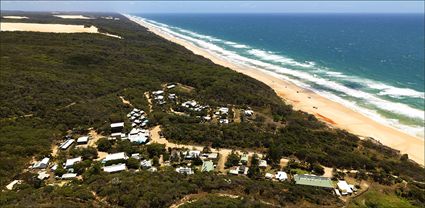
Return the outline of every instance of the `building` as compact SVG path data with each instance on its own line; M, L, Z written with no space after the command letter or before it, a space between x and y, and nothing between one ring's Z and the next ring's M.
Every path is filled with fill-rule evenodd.
M212 161L203 161L203 163L201 169L202 172L209 172L214 170L214 165Z
M139 158L141 158L139 153L134 153L131 155L131 159L132 158L139 160L141 159Z
M150 135L148 130L141 129L137 128L133 128L128 135L128 139L132 142L140 144L145 144L149 141Z
M261 168L266 168L267 166L267 161L265 160L259 160L259 165L257 165Z
M103 169L105 172L112 173L123 171L127 169L126 164L120 163L121 164L116 164L108 166L103 167Z
M339 180L341 181L338 181L337 186L339 190L343 196L345 195L352 194L353 192L351 188L347 182L343 180Z
M66 160L64 167L67 168L72 168L74 164L82 161L82 157L80 155L80 157L69 159Z
M47 168L49 164L50 158L46 157L44 158L40 161L35 163L32 167L32 168L37 169L43 169Z
M218 153L209 153L207 157L209 159L210 159L214 160L218 158Z
M254 113L254 111L252 110L244 110L244 115L247 116L252 116Z
M110 125L111 129L111 137L113 133L122 133L124 126L124 122L116 122L118 123L113 123Z
M78 175L75 173L65 173L67 174L63 174L61 177L61 179L72 179L76 177Z
M247 175L249 168L247 166L243 165L242 164L239 168L239 174L242 174Z
M77 144L87 144L89 140L89 136L81 136L83 137L79 137L77 140Z
M228 114L229 110L230 109L226 107L223 107L219 108L219 113L222 114Z
M190 150L192 151L187 151L186 154L185 158L188 159L192 159L196 158L200 156L201 152L197 150Z
M159 91L154 91L151 93L155 96L161 95L165 92L162 90L157 90Z
M176 87L176 85L174 84L169 84L168 86L167 84L167 89L172 89Z
M331 180L327 177L324 177L312 175L300 175L296 174L294 177L295 183L298 185L304 185L317 187L328 188L332 188L333 190L333 185Z
M288 179L287 173L283 171L279 171L275 174L277 175L275 176L277 180L282 181L284 181Z
M152 160L144 160L142 161L141 162L141 167L144 168L148 169L152 167Z
M239 167L237 166L233 167L232 166L229 170L229 174L238 175L239 173Z
M75 141L74 139L69 139L67 140L59 146L60 149L65 150L69 148Z
M37 178L40 180L48 179L50 176L47 172L46 174L46 171L40 171L38 174Z
M273 179L274 175L270 173L266 173L265 176L266 179Z
M6 184L6 189L11 190L12 190L15 185L18 184L20 184L24 181L20 180L15 180L13 181L7 185Z
M178 167L177 169L176 167L176 172L183 174L189 175L194 174L194 173L190 167Z
M118 153L108 154L102 162L105 163L109 161L120 160L127 160L128 158L128 156L124 153L126 152L120 152Z
M227 119L220 119L219 122L221 124L229 124L229 120Z
M244 153L243 153L240 159L240 162L243 164L247 164L248 160L248 154Z

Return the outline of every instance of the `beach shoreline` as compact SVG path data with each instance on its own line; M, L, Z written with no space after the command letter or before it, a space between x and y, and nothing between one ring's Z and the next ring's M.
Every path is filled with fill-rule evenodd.
M258 80L270 86L287 104L291 104L295 110L300 110L314 115L319 119L334 127L344 129L363 138L367 137L371 137L378 141L382 144L400 151L403 154L408 154L409 158L421 165L424 166L424 139L409 135L396 129L377 122L368 117L341 104L331 100L311 91L300 87L289 81L273 76L265 71L244 66L239 65L223 59L218 56L200 48L186 41L163 32L159 29L150 25L143 21L134 19L126 15L126 17L144 27L155 34L167 40L175 43L181 45L195 54L200 55L210 60L216 64L224 66Z

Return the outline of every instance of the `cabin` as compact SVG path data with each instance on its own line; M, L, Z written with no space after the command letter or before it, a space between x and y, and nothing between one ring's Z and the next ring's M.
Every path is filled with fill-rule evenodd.
M201 169L202 172L209 172L214 170L214 165L212 161L203 161L203 163Z
M267 161L265 160L260 160L259 163L258 167L259 166L261 168L266 168L267 166Z
M43 169L47 168L49 164L50 158L46 157L44 158L40 161L35 163L32 167L32 168L37 169Z
M40 171L38 174L37 178L40 180L44 180L49 178L51 176L45 171Z
M168 86L167 84L167 89L172 89L176 87L176 85L174 84L169 84Z
M163 94L165 92L163 90L157 90L159 91L154 91L151 93L155 96L158 96Z
M192 159L196 158L200 156L201 152L197 150L190 150L192 151L187 151L186 154L185 158L188 159Z
M295 174L294 177L295 183L298 185L304 185L318 187L330 189L333 189L333 185L331 180L327 177L324 177L312 175L303 174L301 175Z
M124 153L126 152L121 152L117 153L109 154L104 158L106 159L103 159L102 163L105 163L109 161L120 160L127 160L128 158L128 156Z
M248 162L248 154L244 153L243 153L240 159L240 163L245 164L245 166Z
M220 107L222 108L218 108L220 109L218 110L220 114L224 115L228 114L229 110L229 108L225 107Z
M208 159L215 160L218 158L218 153L209 153L207 157Z
M126 164L120 163L121 164L116 164L108 166L104 166L103 169L105 172L112 173L118 172L122 171L127 170Z
M141 167L144 168L148 169L152 167L152 160L144 160L142 161L141 162Z
M274 175L270 173L266 173L265 176L266 179L273 179Z
M141 129L137 128L133 128L128 135L128 139L132 142L140 144L145 144L149 141L150 135L148 130Z
M81 136L83 137L79 137L77 140L77 144L87 144L89 140L89 136Z
M113 133L122 133L122 132L124 128L124 122L116 122L118 123L113 123L110 125L111 129L111 134L112 132L111 137Z
M140 160L141 156L140 158L140 153L134 153L131 155L132 156L130 157L135 159Z
M176 167L176 172L183 174L189 175L194 174L193 170L189 167L178 167L177 169Z
M252 116L254 113L254 111L252 110L244 110L244 115L247 116Z
M275 178L280 181L284 181L288 179L287 173L283 171L278 171L276 174Z
M237 166L233 167L232 166L229 170L229 174L238 175L239 173L239 167Z
M69 148L75 141L74 139L69 139L67 140L59 146L60 149L65 150Z
M61 179L65 180L70 179L76 178L77 174L75 173L65 173L67 174L63 174L61 177Z
M82 157L80 155L80 157L69 159L67 159L64 165L64 166L66 169L71 168L72 168L74 164L82 161Z
M343 180L339 180L341 181L338 181L337 186L341 194L341 195L345 196L343 195L349 195L353 193L353 191L347 182Z

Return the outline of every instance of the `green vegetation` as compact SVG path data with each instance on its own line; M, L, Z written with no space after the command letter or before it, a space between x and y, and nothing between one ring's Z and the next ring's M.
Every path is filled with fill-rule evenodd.
M212 194L205 196L204 196L200 198L193 202L183 204L183 205L179 207L186 208L194 208L205 207L226 208L240 208L238 207L253 208L253 207L257 208L274 207L260 202L247 200L245 199L237 198L233 198L224 196L210 195Z
M385 188L383 193L382 190L377 190L373 189L360 196L350 203L349 208L378 208L382 207L389 208L407 208L416 207L407 200L402 198L396 195L390 190L386 189Z
M1 32L0 133L0 186L3 187L13 179L25 178L24 183L16 187L19 191L5 191L0 194L0 207L23 207L36 206L57 207L61 206L78 207L165 207L189 194L224 191L243 197L242 201L228 199L224 204L255 206L254 201L262 200L279 206L294 205L342 206L342 202L325 190L285 183L277 183L259 179L259 171L255 166L248 176L256 180L243 177L224 176L211 173L199 173L189 176L179 174L172 170L161 170L155 174L145 171L108 174L102 172L100 163L90 161L98 156L95 149L62 151L57 158L61 162L68 156L82 156L84 161L75 165L75 170L82 175L84 180L76 180L62 187L46 185L28 173L21 173L33 157L37 159L51 155L51 142L59 142L69 132L85 135L91 126L100 133L108 134L110 122L123 121L131 107L122 103L119 96L123 96L138 108L148 111L148 103L144 96L144 92L161 89L163 83L182 83L182 97L214 107L231 105L241 109L249 106L260 114L254 119L244 118L242 123L219 125L212 123L199 123L201 119L169 113L166 106L153 105L154 112L149 114L150 125L160 124L165 137L177 143L195 143L213 147L241 148L265 150L268 162L276 167L283 156L295 157L312 165L309 170L320 172L319 164L331 167L359 169L365 173L362 177L371 179L389 185L398 182L392 175L408 180L425 181L425 170L396 152L369 141L363 141L348 132L329 128L311 115L298 111L287 105L266 85L254 79L217 65L177 45L159 38L138 25L117 14L107 14L109 16L120 17L119 21L99 18L87 20L59 19L45 13L24 13L30 19L2 21L76 24L95 25L103 31L123 37L118 39L98 34L66 34L19 32ZM126 141L112 142L106 139L99 139L98 151L136 153L152 158L154 165L158 167L159 155L166 153L163 145L151 144L141 148ZM400 197L419 206L424 205L423 188L415 185L398 191ZM238 165L240 156L231 156L226 166ZM130 159L127 164L131 170L140 166ZM55 175L62 175L66 171L59 165ZM198 201L207 206L211 198ZM22 15L17 11L11 15ZM105 14L91 14L99 17Z

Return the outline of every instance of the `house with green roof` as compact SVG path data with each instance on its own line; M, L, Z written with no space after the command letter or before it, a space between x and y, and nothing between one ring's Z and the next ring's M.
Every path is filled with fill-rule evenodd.
M214 165L212 161L203 161L203 163L201 169L202 172L209 172L214 170Z
M304 175L306 174L300 175L296 174L294 177L295 183L299 185L303 185L319 187L326 188L334 188L333 184L330 178L326 177L317 176L313 175Z

